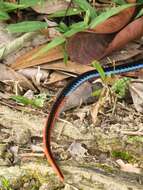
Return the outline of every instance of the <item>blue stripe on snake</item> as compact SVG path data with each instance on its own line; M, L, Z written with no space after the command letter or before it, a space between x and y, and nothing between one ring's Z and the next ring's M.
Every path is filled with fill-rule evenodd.
M73 80L70 84L69 86L68 84L68 88L65 88L64 94L62 95L67 96L74 91L83 83L89 80L90 79L100 77L99 73L95 70L91 70L93 71L89 71L80 75ZM120 74L128 72L137 70L143 68L143 62L137 62L139 63L134 63L121 65L114 67L116 68L112 67L109 67L104 69L105 73L108 77L108 75L116 74Z

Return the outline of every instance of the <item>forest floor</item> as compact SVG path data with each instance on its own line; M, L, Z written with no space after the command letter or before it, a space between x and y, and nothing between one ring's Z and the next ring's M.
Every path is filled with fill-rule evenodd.
M86 82L82 85L69 96L65 105L61 108L62 112L60 116L56 121L51 136L51 144L53 156L63 172L65 178L64 183L61 182L46 159L43 146L43 130L52 105L55 101L58 93L71 79L87 71L96 69L88 64L80 64L70 59L65 63L63 59L63 50L60 45L51 50L44 56L31 61L28 61L41 47L60 33L52 27L49 27L48 31L44 30L42 33L32 32L26 33L21 35L9 33L4 30L7 26L7 22L0 22L0 43L4 45L0 49L0 56L1 60L0 67L0 190L103 190L143 190L143 84L143 69L118 76L107 77L105 81L98 78L92 81ZM100 63L103 67L119 65L128 63L139 62L143 61L143 38L141 38L129 43L121 50L112 53L112 54L101 59ZM35 18L44 21L45 15L65 7L69 3L62 0L53 4L48 1L45 7L44 13L36 7L26 10L26 17L24 11L20 11L21 17L18 19ZM84 45L84 41L80 40L76 42L76 46L81 43L83 49L77 48L75 52L70 52L72 56L76 55L76 51L81 50L86 54L86 43L89 44L93 41L92 37L88 33ZM107 6L108 2L106 0L95 5L99 8ZM12 14L11 23L17 18L18 14L16 11ZM112 90L115 83L119 91L117 95ZM103 36L94 35L94 37L101 40L104 44ZM81 62L85 60L84 56L77 56L75 59L81 58ZM130 82L126 84L126 77L132 78ZM48 21L48 25L56 22ZM94 52L91 56L87 57L90 61ZM92 41L88 42L87 37ZM70 21L73 21L73 16Z

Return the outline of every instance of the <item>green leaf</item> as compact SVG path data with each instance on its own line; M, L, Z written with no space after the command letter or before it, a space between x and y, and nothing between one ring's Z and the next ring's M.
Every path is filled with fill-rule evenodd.
M1 1L0 4L0 10L3 11L8 12L18 9L24 9L35 5L40 3L41 2L46 1L44 0L28 0L30 1L26 0L21 0L19 4L17 3L13 3L5 2Z
M86 12L88 9L90 13L90 17L92 18L95 18L97 15L95 8L94 8L90 5L91 4L86 1L88 0L74 0L72 1L76 4L82 9Z
M15 100L16 102L21 103L25 105L27 105L31 104L31 101L33 100L26 98L28 97L20 96L16 95L18 96L11 96L11 99Z
M1 11L0 12L0 20L6 20L10 19L9 15L5 12Z
M93 61L92 64L93 67L95 67L99 74L102 80L104 81L106 77L106 75L102 67L98 61Z
M65 65L67 65L68 58L68 54L66 50L65 43L63 47L63 51L64 59L63 60Z
M11 12L9 11L15 10L19 8L24 8L24 6L16 3L0 2L0 11Z
M12 33L23 32L31 32L39 30L47 27L49 25L45 22L35 21L23 21L25 22L21 22L16 24L11 24L7 26L7 30Z
M62 33L64 33L68 31L69 29L69 28L64 22L60 22L57 28L57 30L61 32Z
M128 162L132 160L133 158L133 156L127 152L121 151L117 151L115 150L111 152L111 155L115 158L120 158L120 159L128 161Z
M14 190L10 187L10 183L9 180L3 177L2 178L1 180L2 186L5 190Z
M35 96L34 101L34 106L42 108L44 105L44 103L46 99L46 94L38 94L40 95Z
M90 28L94 28L99 24L105 21L112 16L117 14L125 9L136 5L137 4L127 4L123 5L116 7L111 8L105 12L101 13L101 14L91 21L90 26Z
M83 9L77 8L69 8L67 12L67 10L56 11L55 13L49 15L48 18L62 17L67 16L77 15L85 11L81 10Z
M137 19L138 18L142 16L143 16L143 7L139 12L135 18Z
M137 3L143 4L143 0L137 0Z
M77 33L78 32L84 31L84 30L88 28L88 26L84 21L80 21L82 22L74 23L74 24L70 26L70 30L65 33L64 34L64 35L66 38L71 36Z
M92 94L92 96L99 97L102 91L102 89L99 89L95 90Z
M124 0L112 0L112 2L113 2L120 5L126 4L128 3Z
M29 7L37 5L41 5L42 6L45 0L20 0L19 4L24 5L26 8L26 6Z
M89 10L87 10L84 18L84 22L85 24L89 24L90 18L90 14Z
M113 92L117 94L118 98L124 98L126 94L126 91L128 87L129 81L130 83L131 78L123 77L125 78L122 78L115 82L112 86L112 88Z
M26 97L17 95L18 96L11 96L11 99L15 100L15 101L24 105L30 105L36 107L41 107L39 108L43 107L45 99L46 99L46 95L44 93L43 95L41 94L32 99L30 99Z

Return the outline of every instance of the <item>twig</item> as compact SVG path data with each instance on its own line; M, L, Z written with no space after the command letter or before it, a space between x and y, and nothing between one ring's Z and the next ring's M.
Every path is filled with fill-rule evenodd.
M18 155L22 158L36 157L44 157L44 153L22 153Z
M135 132L129 131L130 132L126 131L122 131L121 133L125 135L138 136L143 136L143 132L139 132L141 131L139 130Z

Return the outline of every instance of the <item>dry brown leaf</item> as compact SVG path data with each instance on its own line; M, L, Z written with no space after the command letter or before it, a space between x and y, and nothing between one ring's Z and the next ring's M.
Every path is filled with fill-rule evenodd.
M52 84L56 82L61 81L67 78L69 78L69 76L68 75L56 72L53 72L50 76L50 77L46 82L45 80L44 84Z
M34 86L32 84L29 80L19 73L15 72L13 69L9 68L6 66L2 64L0 64L0 81L8 81L6 82L10 81L14 83L17 82L23 89L28 90L28 89L35 90Z
M125 46L121 51L117 51L112 54L111 55L100 60L100 62L104 65L115 63L118 65L118 64L123 63L121 64L126 63L128 63L137 61L143 58L142 52L143 50L143 48L141 48L141 45L134 42L131 42Z
M100 97L98 101L98 102L93 105L90 112L91 114L92 119L92 123L95 124L97 120L97 116L99 111L101 108L105 103L106 99L109 94L107 93L107 89L105 88L103 88L101 94L100 93Z
M126 164L120 159L116 161L119 165L120 166L122 171L134 173L140 174L141 172L140 168L138 168L135 166L131 164L126 163L128 164Z
M113 52L123 47L129 42L142 36L143 24L143 20L140 18L128 24L132 17L135 11L135 7L131 7L108 19L104 22L96 27L96 29L92 31L92 33L85 32L81 32L76 34L70 38L69 39L67 43L67 50L71 60L82 64L90 64L94 59L99 60L103 58ZM137 1L135 0L128 0L129 3L134 3ZM120 32L116 34L114 33L118 31L120 31ZM135 31L134 28L138 28ZM123 28L121 31L119 30ZM127 26L124 28L122 27Z
M34 10L39 13L49 14L54 13L57 11L64 10L68 7L68 2L67 2L64 0L53 0L49 1L50 0L42 2L42 5L37 5L33 7Z
M27 78L31 80L34 78L36 78L36 77L38 73L38 69L36 68L25 68L27 69L23 69L16 71L19 73L23 75ZM40 72L41 74L40 81L45 81L48 77L49 73L46 71L41 69Z
M114 16L111 17L102 23L96 26L95 29L92 29L88 30L89 32L92 31L92 32L104 34L117 32L118 31L123 28L126 24L128 24L132 17L134 13L136 8L135 7L132 7L128 8L122 11L118 14ZM132 0L132 2L136 3L136 0ZM130 0L127 1L130 2Z
M137 111L143 113L143 81L141 80L132 80L129 86L129 88L133 101L135 108Z
M58 61L58 62L46 64L41 65L40 67L44 69L53 70L57 70L62 71L69 72L77 74L81 74L85 72L90 70L94 70L95 68L90 66L84 65L83 64L81 68L81 65L71 61L68 61L67 64L63 63L63 61Z
M105 50L108 46L108 45L113 39L115 35L111 34L100 34L85 32L79 32L71 37L67 42L67 51L71 60L82 64L89 64L94 60L103 58Z
M128 43L134 40L138 39L143 36L143 16L141 17L140 18L135 20L129 24L118 33L117 34L110 44L109 45L105 52L105 55L109 55L112 52L122 48L123 47Z
M21 56L17 59L15 63L11 64L10 67L16 70L21 69L22 69L33 66L38 65L45 63L47 63L53 61L58 60L63 58L63 51L61 46L57 46L57 47L50 50L48 52L41 56L29 61L30 58L35 54L42 48L43 48L43 46L39 46L41 47L35 48L29 52Z

